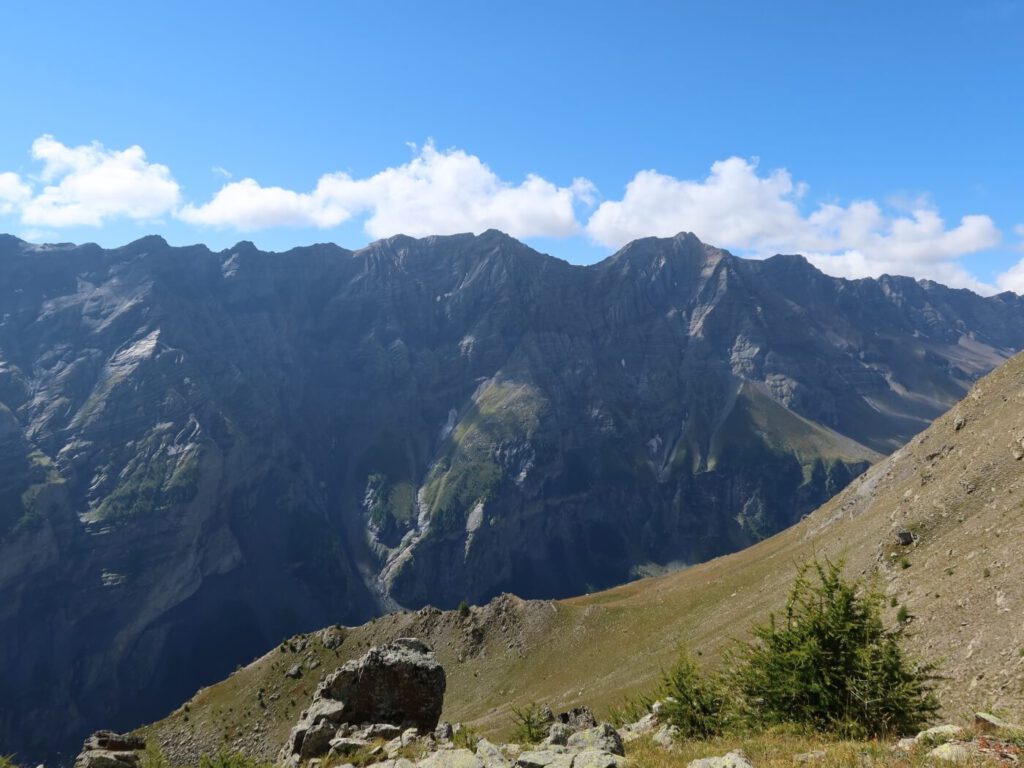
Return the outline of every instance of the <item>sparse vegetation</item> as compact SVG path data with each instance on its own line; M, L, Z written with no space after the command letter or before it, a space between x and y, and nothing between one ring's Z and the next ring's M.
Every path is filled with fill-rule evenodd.
M474 729L464 726L455 731L452 741L456 748L463 748L475 751L480 738L479 734Z
M0 768L19 768L14 761L14 755L0 755Z
M896 619L899 624L905 624L910 620L911 616L908 609L905 605L901 605L897 613Z
M270 768L269 764L262 763L241 753L228 750L229 749L222 749L212 756L203 754L200 758L199 768Z
M458 610L461 617L465 618L470 615L470 607L466 600L462 600L459 605Z

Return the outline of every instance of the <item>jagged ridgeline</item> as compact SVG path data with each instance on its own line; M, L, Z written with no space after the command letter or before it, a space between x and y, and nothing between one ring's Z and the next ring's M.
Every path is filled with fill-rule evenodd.
M528 597L565 597L736 550L793 523L839 490L873 461L901 445L962 396L972 381L1024 345L1024 301L1010 293L988 298L904 278L846 281L826 277L797 256L745 261L686 236L637 241L596 266L572 266L493 231L475 237L393 238L352 253L330 244L266 254L246 242L220 253L147 238L111 251L94 245L38 247L0 236L0 688L22 705L0 708L0 748L33 757L76 747L97 726L125 728L158 715L292 632L365 619L389 607L478 603L504 590Z

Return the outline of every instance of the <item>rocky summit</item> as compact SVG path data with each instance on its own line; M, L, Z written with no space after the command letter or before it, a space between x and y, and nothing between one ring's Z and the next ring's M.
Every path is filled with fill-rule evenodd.
M988 298L905 277L850 281L827 277L796 255L744 261L687 235L636 241L597 265L575 267L491 230L479 236L392 238L353 252L329 244L265 254L246 242L217 254L201 246L174 248L155 236L109 251L94 245L36 246L0 235L0 688L20 706L0 708L0 745L26 759L66 755L96 726L128 728L155 717L294 632L364 619L393 608L482 602L504 590L539 599L583 593L739 549L794 523L842 488L873 461L899 447L962 396L974 381L1024 345L1024 301L1011 293Z

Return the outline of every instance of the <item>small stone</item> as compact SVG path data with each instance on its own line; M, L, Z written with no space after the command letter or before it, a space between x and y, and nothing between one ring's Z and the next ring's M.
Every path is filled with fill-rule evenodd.
M918 743L917 739L913 737L899 739L894 748L895 749L909 754L917 747Z
M302 673L301 665L297 663L291 666L285 673L287 677L295 679L301 677Z
M794 756L794 762L801 764L812 764L820 762L826 759L827 753L823 750L814 750L809 752L798 754Z

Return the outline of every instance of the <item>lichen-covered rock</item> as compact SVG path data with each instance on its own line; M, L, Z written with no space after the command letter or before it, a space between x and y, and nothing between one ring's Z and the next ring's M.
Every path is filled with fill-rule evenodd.
M929 760L955 764L963 764L971 762L978 753L976 745L950 742L946 742L931 750L928 754Z
M625 755L622 738L614 727L607 723L603 723L594 727L579 731L569 736L567 742L569 748L579 750L595 750L620 755Z
M474 753L467 749L448 749L435 752L417 763L418 768L484 768L484 764Z
M569 736L574 733L567 724L557 721L552 723L548 731L548 735L542 743L542 746L566 746Z
M605 751L597 750L584 750L576 755L573 760L572 768L620 768L624 761L622 757Z
M563 749L549 748L549 749L525 751L518 756L514 768L572 768L573 755Z
M486 739L482 738L478 740L476 747L476 755L481 761L485 768L508 768L511 764L506 756L499 747Z
M932 744L941 744L952 740L961 738L965 735L965 731L962 727L951 724L946 724L933 727L922 731L917 734L916 739L917 743Z
M753 767L746 755L740 750L728 752L725 756L718 756L703 758L692 761L688 764L687 768L753 768Z
M627 743L645 735L653 733L658 727L658 722L653 713L649 713L639 720L633 723L625 725L620 730L623 742Z

